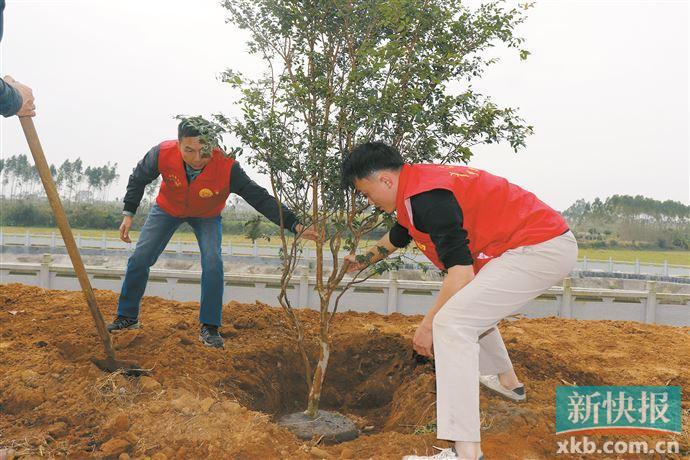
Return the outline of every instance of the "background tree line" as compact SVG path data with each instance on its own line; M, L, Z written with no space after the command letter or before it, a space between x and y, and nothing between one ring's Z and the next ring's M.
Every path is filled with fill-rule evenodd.
M107 201L112 184L120 177L117 171L117 163L112 164L108 162L101 166L85 166L80 157L72 161L68 159L58 166L50 164L50 170L59 192L63 200L68 203L75 202L84 202ZM3 197L10 200L17 199L24 199L36 196L43 196L42 186L36 169L26 154L19 154L0 160L0 180Z
M671 200L661 201L639 195L613 195L604 199L596 198L590 202L581 198L563 212L583 247L626 247L652 249L690 249L690 206ZM122 205L117 197L110 197L110 189L119 176L116 163L85 167L81 158L65 161L57 167L51 164L50 169L66 208L71 224L77 229L115 229L120 225ZM0 160L1 209L0 226L24 226L53 227L55 223L35 167L27 155L19 154ZM278 229L235 196L231 196L223 216L223 232L230 234L243 234L251 240L272 238L278 235ZM142 225L150 205L156 197L160 183L159 178L147 186L134 225L135 231ZM386 232L386 227L374 229L370 238L376 239Z
M618 246L666 249L682 249L686 250L690 248L690 207L680 202L669 200L661 201L639 195L614 195L603 200L597 197L591 203L583 199L578 200L562 213L576 233L581 244L597 247L614 247Z

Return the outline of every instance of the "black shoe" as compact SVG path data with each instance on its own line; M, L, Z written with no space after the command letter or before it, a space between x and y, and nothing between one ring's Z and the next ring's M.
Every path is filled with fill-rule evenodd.
M127 329L140 329L140 324L136 318L130 318L118 315L114 321L106 326L108 332L110 332Z
M215 348L224 348L224 342L218 331L218 326L202 324L199 336L199 339L207 346Z

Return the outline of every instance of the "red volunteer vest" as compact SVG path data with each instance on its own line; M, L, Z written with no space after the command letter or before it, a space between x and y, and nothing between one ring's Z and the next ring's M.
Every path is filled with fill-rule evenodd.
M189 184L186 177L184 162L176 140L161 142L158 160L158 167L162 177L162 181L156 201L159 207L167 213L176 217L211 217L218 216L224 208L230 192L230 172L235 161L230 158L226 158L218 148L213 151L211 161L206 165L201 173Z
M569 227L560 214L541 201L533 194L509 182L505 179L471 167L429 164L403 165L400 176L397 197L397 219L408 231L421 251L440 269L445 269L437 253L429 234L418 231L413 225L410 198L416 194L435 189L447 189L453 193L463 212L463 227L468 232L469 248L474 261L473 267L476 274L486 263L507 251L521 246L537 244L563 234Z

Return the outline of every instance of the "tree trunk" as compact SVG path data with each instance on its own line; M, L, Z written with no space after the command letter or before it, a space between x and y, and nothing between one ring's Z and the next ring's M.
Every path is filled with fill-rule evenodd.
M319 408L322 386L325 379L326 371L328 366L330 355L329 329L330 321L328 309L330 303L331 289L321 299L321 306L320 311L321 315L320 322L320 331L319 335L320 347L319 361L314 370L312 381L309 392L307 409L304 413L311 418L315 418Z
M330 355L330 345L327 336L325 338L322 333L320 337L320 346L321 344L319 360L314 372L313 378L308 400L308 405L305 414L311 418L315 418L319 407L322 387L325 377ZM322 332L325 330L322 326Z

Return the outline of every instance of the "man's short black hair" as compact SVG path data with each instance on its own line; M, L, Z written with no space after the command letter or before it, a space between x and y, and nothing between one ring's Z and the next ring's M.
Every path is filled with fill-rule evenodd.
M345 158L341 166L342 182L343 188L353 187L355 180L363 179L376 172L382 170L399 170L404 164L403 158L397 149L394 147L382 142L368 142L359 145L352 150L349 156Z
M178 125L178 140L182 140L182 138L187 137L197 137L201 135L201 133L194 124L188 119L183 119Z

